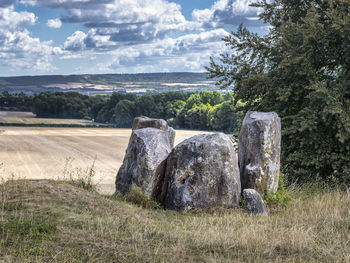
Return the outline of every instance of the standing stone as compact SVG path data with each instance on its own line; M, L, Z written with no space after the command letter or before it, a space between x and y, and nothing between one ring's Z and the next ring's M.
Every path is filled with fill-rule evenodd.
M172 127L168 126L167 122L165 120L161 119L155 119L149 118L145 116L140 116L142 117L136 117L133 122L132 130L134 130L146 128L154 128L159 129L165 131L167 131L169 136L169 140L172 147L174 147L175 137L175 131Z
M248 212L253 214L255 215L259 214L263 215L267 215L265 203L260 195L256 190L252 189L244 189L243 192L243 199L244 199L247 206L247 208Z
M166 209L181 210L192 208L206 208L218 206L223 206L229 208L237 207L239 203L241 188L237 157L231 140L224 133L217 133L213 134L203 134L194 136L186 140L179 144L173 149L168 158L162 194L160 200Z
M130 138L128 148L127 148L123 163L118 172L116 180L116 190L123 194L128 192L133 184L137 186L149 197L153 199L153 196L158 196L164 176L166 164L166 160L172 148L169 141L168 131L152 128L146 128L142 129L134 130Z
M266 113L249 111L245 116L239 138L239 147L238 152L240 172L242 186L242 190L244 189L251 188L257 190L261 195L264 194L265 190L270 193L274 193L277 191L279 178L280 164L280 153L281 149L280 145L281 141L281 126L280 119L276 113L272 112Z

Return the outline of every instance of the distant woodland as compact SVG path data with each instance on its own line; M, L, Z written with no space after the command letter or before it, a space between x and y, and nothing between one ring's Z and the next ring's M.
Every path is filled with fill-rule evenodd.
M233 93L229 92L224 95L218 92L204 91L198 93L171 92L154 94L150 94L139 96L132 94L113 93L111 96L103 95L88 96L73 92L43 92L36 95L28 96L22 93L12 94L6 92L0 93L0 110L7 110L32 111L37 117L90 119L96 122L113 124L117 127L126 128L131 127L134 117L143 115L155 118L161 118L167 120L169 124L176 128L198 129L205 130L214 130L228 132L233 132L238 124L238 117L239 113L235 113L232 105Z
M114 92L131 93L135 93L139 95L152 93L173 92L183 91L184 92L198 92L204 90L216 91L220 88L215 85L215 81L207 79L207 73L175 72L170 73L150 73L128 74L94 74L72 75L55 75L33 76L0 77L0 93L7 90L11 93L19 93L23 92L27 95L31 95L46 91L57 92L78 92L87 95L95 95L106 94L110 95Z

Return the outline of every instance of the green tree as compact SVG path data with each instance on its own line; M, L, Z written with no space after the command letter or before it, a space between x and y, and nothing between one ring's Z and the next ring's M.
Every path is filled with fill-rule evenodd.
M264 36L259 36L250 32L242 26L222 40L231 48L232 52L221 54L218 59L211 58L210 66L206 68L211 77L217 78L217 84L223 87L234 87L234 103L241 101L245 104L237 110L275 111L281 116L283 133L282 142L282 169L291 179L308 180L319 177L329 181L344 182L350 183L350 19L350 0L277 0L273 2L262 0L253 5L264 9L259 18L271 25L269 33Z
M186 101L186 106L184 106L188 109L189 109L193 108L196 105L200 105L202 103L201 96L198 94L191 94L189 98Z
M134 117L136 117L135 113L136 109L135 102L127 100L120 100L114 109L114 113L113 118L115 124L119 127L123 127L127 128L132 126L132 122Z
M136 115L144 115L148 117L158 117L160 116L160 112L162 111L161 103L156 103L152 95L147 94L139 97L138 97L136 101L137 113Z
M204 104L210 104L212 106L219 104L222 102L222 98L223 96L217 91L212 92L208 91L202 91L199 93L200 99L201 97L201 102Z
M185 123L186 128L195 129L200 129L205 130L209 128L209 112L211 109L213 107L209 104L200 104L198 105L194 104L193 107L186 112Z
M211 129L221 131L229 132L233 132L238 124L238 121L236 117L236 113L234 113L232 105L230 101L226 101L221 104L218 104L211 108L209 112L209 116L208 118Z

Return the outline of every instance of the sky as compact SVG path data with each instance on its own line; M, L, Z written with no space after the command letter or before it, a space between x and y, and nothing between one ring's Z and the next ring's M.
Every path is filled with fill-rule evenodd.
M157 72L204 72L204 66L208 64L210 56L217 56L228 48L221 39L230 32L235 30L242 23L251 30L259 34L265 34L269 28L258 19L259 9L249 6L253 0L103 0L0 0L0 76L72 74L140 73Z

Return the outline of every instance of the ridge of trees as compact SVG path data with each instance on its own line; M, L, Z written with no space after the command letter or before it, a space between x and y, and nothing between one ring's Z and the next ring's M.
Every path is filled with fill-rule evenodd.
M114 124L116 127L127 128L132 126L132 122L135 117L143 115L153 118L160 118L164 119L173 127L178 128L208 130L213 130L227 132L234 132L239 122L239 115L235 113L232 106L233 92L229 92L224 95L216 91L203 91L199 93L170 92L154 94L150 94L139 96L131 94L114 93L110 96L103 95L89 96L73 92L44 92L31 96L27 96L23 94L11 94L4 92L0 94L0 109L25 110L30 110L39 117L62 118L82 118L95 120L96 122Z

